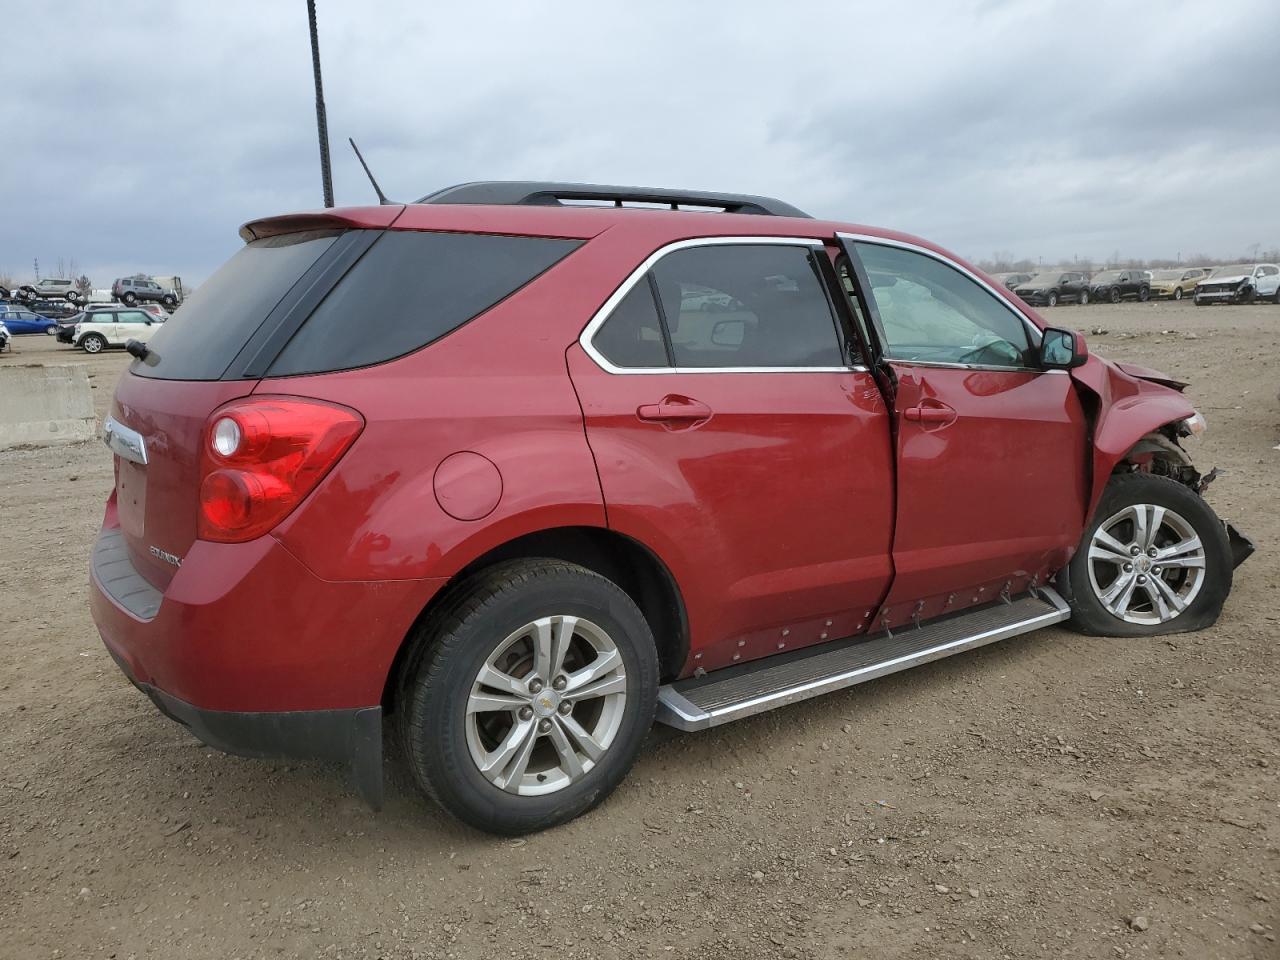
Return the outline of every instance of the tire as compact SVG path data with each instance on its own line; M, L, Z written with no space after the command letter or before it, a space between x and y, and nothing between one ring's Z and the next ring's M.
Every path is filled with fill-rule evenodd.
M1256 289L1250 286L1245 292L1238 302L1243 305L1248 305L1254 303L1256 296Z
M1089 305L1090 299L1088 290L1082 290L1079 296L1078 301L1081 306Z
M82 339L80 345L88 354L97 354L103 351L107 345L107 341L100 334L92 333L88 333Z
M491 834L516 835L546 829L573 819L603 801L629 771L653 722L658 682L658 659L651 630L635 603L617 585L586 568L548 558L502 562L461 585L419 629L402 673L398 703L400 735L413 776L423 792L459 819ZM566 621L574 620L564 670L534 686L535 636L541 623L557 645ZM622 689L578 701L561 683L582 674L588 687L600 685L584 673L603 658L617 663L602 676ZM576 751L570 723L595 736L592 752L606 744L595 759ZM531 753L509 746L521 727L528 730ZM498 703L510 704L481 712L468 709L475 702ZM482 669L506 682L480 684ZM484 760L497 761L492 774L481 773ZM571 704L566 714L559 690Z
M1176 301L1182 300L1184 295L1182 288L1180 286L1175 288L1172 298Z
M1147 302L1150 298L1150 291L1149 287L1144 286L1139 289L1137 298L1139 302Z
M1047 296L1046 299L1047 306L1054 307L1058 304L1058 295L1056 291L1050 291Z
M1084 634L1130 638L1205 629L1216 622L1232 585L1233 561L1225 528L1210 506L1192 490L1170 478L1143 473L1130 473L1113 476L1072 560L1058 580L1072 611L1071 625ZM1131 553L1144 543L1159 551L1186 545L1164 563L1145 552ZM1158 515L1154 539L1144 537L1135 520L1141 514L1148 529ZM1099 537L1099 531L1111 536L1108 542Z
M121 298L122 302L129 306L135 306L138 301L137 295L130 291L125 293Z
M175 308L177 305L177 300L175 296L171 295L165 295L162 299L162 303L166 308L171 309Z
M1272 298L1272 302L1276 304L1280 305L1280 286L1278 286L1276 291Z
M1209 301L1198 298L1193 298L1193 303L1198 307L1204 307L1209 306Z
M65 294L65 298L69 303L75 304L79 302L81 296L78 292L72 291Z
M56 335L58 328L56 323L50 325L45 328L44 332L48 335Z
M1121 294L1118 288L1113 287L1110 292L1109 299L1112 304L1117 304L1121 302Z

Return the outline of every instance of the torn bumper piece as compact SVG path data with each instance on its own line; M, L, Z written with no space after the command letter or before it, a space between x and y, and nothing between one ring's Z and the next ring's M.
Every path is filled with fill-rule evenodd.
M1226 531L1232 556L1233 567L1239 567L1255 550L1255 546L1251 540L1242 534L1229 521L1223 521Z

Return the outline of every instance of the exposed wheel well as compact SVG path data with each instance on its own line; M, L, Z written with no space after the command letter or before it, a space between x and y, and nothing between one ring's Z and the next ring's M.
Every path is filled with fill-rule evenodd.
M645 617L653 633L658 652L662 680L672 678L680 671L687 657L689 644L686 612L678 587L667 566L642 544L617 532L595 527L562 527L536 532L513 540L484 554L459 571L422 611L402 643L385 683L382 702L385 710L392 711L401 673L412 652L413 641L422 622L454 593L458 586L496 563L519 558L550 558L578 564L612 580L630 596Z

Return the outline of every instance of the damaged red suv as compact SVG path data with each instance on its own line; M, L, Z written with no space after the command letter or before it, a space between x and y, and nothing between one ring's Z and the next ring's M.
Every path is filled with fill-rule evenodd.
M381 801L384 724L393 722L417 784L447 810L481 829L513 834L560 824L600 803L628 771L653 720L699 730L1068 619L1084 633L1130 637L1204 628L1216 620L1249 542L1215 516L1182 441L1205 427L1176 380L1090 355L1078 333L1051 328L1000 284L930 243L889 231L819 220L768 197L540 183L475 183L447 189L413 204L332 210L252 221L240 230L246 244L147 345L135 344L104 429L117 476L92 558L92 610L107 648L139 689L206 743L235 753L322 758L346 763L358 791L375 806Z

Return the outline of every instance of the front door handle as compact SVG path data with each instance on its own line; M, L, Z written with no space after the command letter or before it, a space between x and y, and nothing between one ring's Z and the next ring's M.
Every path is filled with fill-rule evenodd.
M667 395L659 403L642 405L637 408L636 415L643 422L677 422L686 423L707 420L712 416L711 408L699 401L688 397L677 395Z
M955 410L947 405L935 400L926 402L904 410L904 418L909 421L917 422L934 425L943 425L952 423L958 418Z

